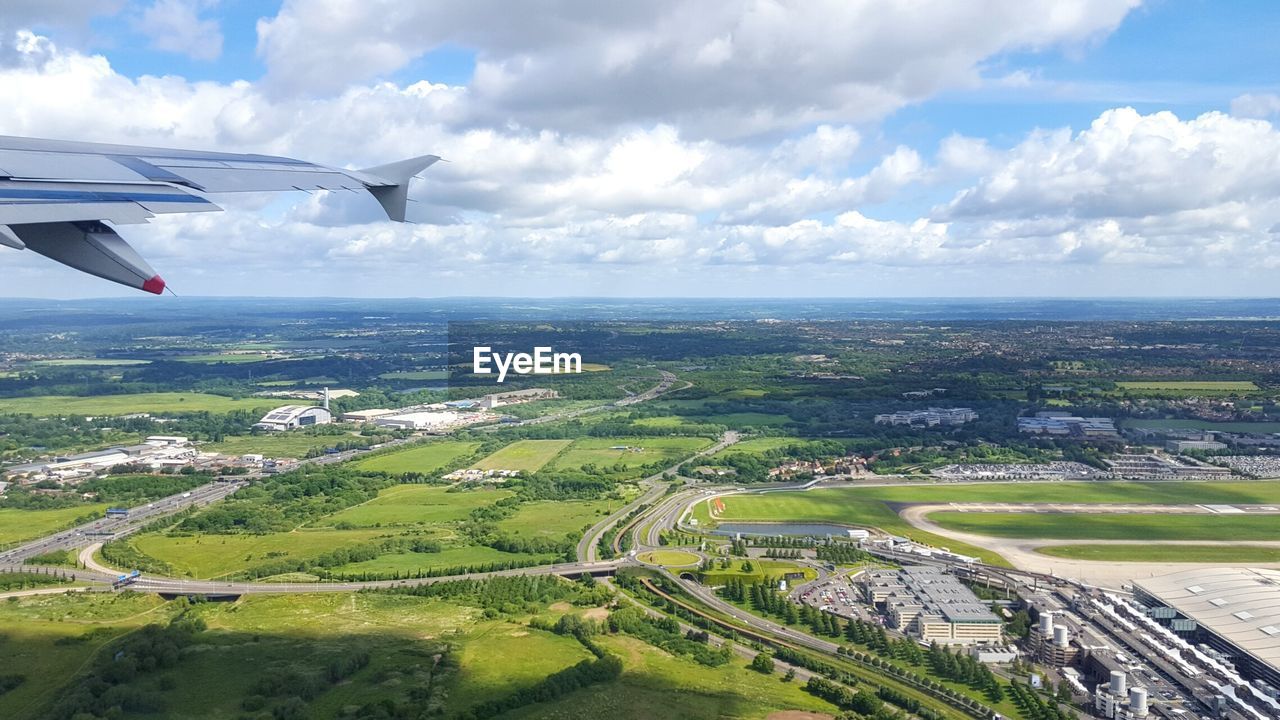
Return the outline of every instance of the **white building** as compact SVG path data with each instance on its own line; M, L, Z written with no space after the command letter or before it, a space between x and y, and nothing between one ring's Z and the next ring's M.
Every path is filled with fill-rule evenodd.
M254 429L260 429L272 431L283 431L317 425L331 424L333 418L331 412L325 408L313 406L291 405L276 408L265 415L259 422L254 425Z
M380 427L400 429L419 430L447 427L458 422L458 414L454 412L409 412L378 417L373 420L374 424Z

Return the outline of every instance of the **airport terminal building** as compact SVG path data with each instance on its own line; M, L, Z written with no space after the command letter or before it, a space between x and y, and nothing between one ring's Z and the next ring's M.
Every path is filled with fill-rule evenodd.
M1231 660L1242 675L1249 679L1259 679L1275 687L1280 687L1280 570L1244 568L1211 568L1189 570L1134 582L1135 600L1149 608L1150 615L1193 644L1203 643Z

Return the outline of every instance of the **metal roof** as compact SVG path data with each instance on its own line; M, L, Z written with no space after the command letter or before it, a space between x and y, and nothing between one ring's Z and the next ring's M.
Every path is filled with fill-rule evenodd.
M1280 671L1280 570L1245 568L1212 568L1189 570L1134 582L1136 586L1262 662Z

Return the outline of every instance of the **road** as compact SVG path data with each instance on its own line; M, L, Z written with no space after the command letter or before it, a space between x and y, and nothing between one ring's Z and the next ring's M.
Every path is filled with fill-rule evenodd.
M647 488L642 494L592 527L584 534L577 547L577 557L579 561L590 562L598 559L598 543L600 537L638 507L653 502L666 491L666 487L659 482L669 473L674 473L693 459L713 454L739 441L741 435L735 431L727 431L716 444L693 455L661 471L642 480L641 485ZM664 376L669 375L672 381L676 377L664 371ZM669 381L664 378L664 382L669 387Z
M123 537L133 533L151 522L194 506L204 506L220 500L248 484L246 480L212 482L186 492L180 493L130 509L128 517L122 518L102 518L40 538L4 552L0 554L0 565L16 565L31 557L59 550L70 550L82 547L98 538L110 539Z

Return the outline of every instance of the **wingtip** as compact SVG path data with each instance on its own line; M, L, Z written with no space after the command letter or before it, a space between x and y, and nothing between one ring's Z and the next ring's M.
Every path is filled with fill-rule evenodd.
M146 292L158 295L162 294L166 287L165 281L158 275L154 275L142 284L141 289Z

